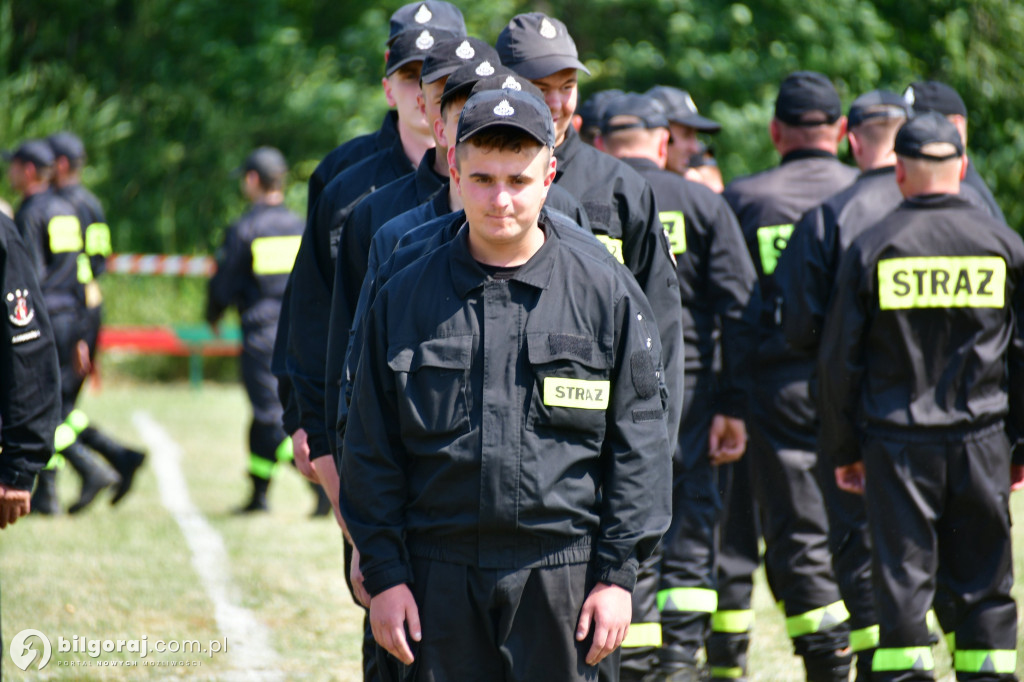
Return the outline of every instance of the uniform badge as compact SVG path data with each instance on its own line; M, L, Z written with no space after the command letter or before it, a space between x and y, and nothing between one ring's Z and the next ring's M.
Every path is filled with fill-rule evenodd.
M461 59L466 60L472 59L475 55L475 51L468 41L463 41L458 47L455 52L455 55Z
M493 113L498 116L507 117L515 114L514 108L509 104L508 100L503 100L493 109Z
M419 24L424 24L430 21L434 17L424 2L419 8L414 17L415 22Z
M903 94L903 98L908 107L913 107L915 100L915 94L912 86L908 86Z
M513 78L512 76L508 76L502 84L501 89L506 89L510 90L521 91L522 87L520 83Z
M686 105L692 113L697 113L697 108L691 96L687 92L686 97Z
M429 50L435 44L435 40L428 30L424 30L418 37L415 43L416 47L421 50Z
M544 18L541 23L539 30L541 36L547 39L553 39L557 37L557 31L554 25L546 18Z
M486 77L494 74L495 70L489 61L483 61L475 70L476 75L483 77Z
M29 304L28 299L29 294L28 290L17 289L12 292L8 292L6 297L9 314L8 316L11 323L19 327L27 326L34 319L35 311Z

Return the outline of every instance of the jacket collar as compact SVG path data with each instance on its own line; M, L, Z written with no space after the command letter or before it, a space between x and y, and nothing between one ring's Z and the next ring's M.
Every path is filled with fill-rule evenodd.
M540 248L527 262L522 265L510 279L543 290L549 287L557 256L560 240L556 231L549 227L549 219L542 209L539 224L546 234L545 242ZM453 283L457 294L464 299L472 290L482 287L488 275L470 253L468 243L468 229L464 216L459 218L462 222L451 247L450 267Z

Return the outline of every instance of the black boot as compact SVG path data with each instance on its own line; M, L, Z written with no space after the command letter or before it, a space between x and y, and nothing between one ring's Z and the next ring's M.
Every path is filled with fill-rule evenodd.
M269 485L269 479L261 478L253 475L249 475L253 485L252 495L248 503L234 512L237 514L246 514L269 511L266 496Z
M145 453L122 446L90 425L79 434L78 441L99 452L111 464L120 476L120 481L115 488L114 495L111 500L111 504L117 504L129 491L132 485L135 474L144 461Z
M701 678L701 671L696 662L695 652L685 651L677 647L669 646L663 646L659 651L659 661L658 670L661 677L654 678L668 682L699 682Z
M117 484L121 480L117 473L105 466L80 443L76 441L66 448L62 454L81 477L81 489L79 499L69 507L69 513L74 514L86 508L104 488Z
M30 513L46 515L57 515L61 513L60 505L56 492L56 486L55 482L56 470L49 469L40 472L38 476L36 486L30 502Z
M819 656L805 656L804 661L808 682L849 682L852 660L852 655L847 650L833 652L829 655Z
M311 518L323 517L329 515L332 510L332 505L327 495L322 486L314 483L309 483L316 497L316 504L315 508L311 514Z

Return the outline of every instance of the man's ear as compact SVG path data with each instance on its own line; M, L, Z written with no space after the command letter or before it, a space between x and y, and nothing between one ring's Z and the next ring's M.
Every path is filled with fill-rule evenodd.
M387 77L383 77L381 82L383 87L387 103L388 103L389 107L394 108L398 105L392 93L390 81Z
M548 171L543 183L548 188L553 182L556 174L557 166L557 159L552 151L549 163Z
M456 187L458 190L460 179L458 170L456 164L456 153L455 144L448 148L447 157L449 168L450 180Z
M444 134L445 124L444 116L443 115L439 118L432 120L433 131L436 139L442 141L447 145L449 144Z

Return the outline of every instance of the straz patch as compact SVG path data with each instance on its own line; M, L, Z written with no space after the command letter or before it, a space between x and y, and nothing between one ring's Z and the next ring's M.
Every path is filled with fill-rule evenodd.
M28 289L16 289L6 294L6 301L9 314L8 317L12 324L18 327L24 327L31 323L34 318L35 312L28 301L29 293Z
M881 260L878 264L879 307L883 310L893 310L919 308L1003 308L1005 301L1006 262L1001 258L994 256L950 257L912 257Z
M624 259L622 247L622 240L614 238L604 234L595 234L595 236L606 248L620 264L624 264Z
M685 215L680 211L663 211L659 213L659 218L663 226L669 241L670 250L673 255L679 255L685 253L687 248L685 229Z
M545 377L543 384L543 403L548 406L595 410L606 410L609 403L610 381L604 380L584 380L554 377Z
M765 275L773 274L779 258L786 247L794 229L794 224L784 224L780 225L758 227L757 234L759 253L763 271Z

